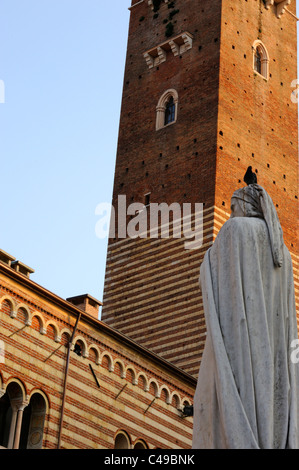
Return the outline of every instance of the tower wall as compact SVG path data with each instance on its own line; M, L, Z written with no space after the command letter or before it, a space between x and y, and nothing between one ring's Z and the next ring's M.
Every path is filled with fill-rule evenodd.
M293 261L297 302L297 309L299 313L298 269L298 107L292 95L292 84L297 76L297 34L296 5L293 1L279 19L277 15L277 4L271 5L266 9L263 1L255 0L248 1L238 0L232 6L230 1L222 1L222 8L218 129L215 212L215 228L217 233L230 209L230 198L233 191L244 185L242 176L250 164L257 173L258 181L269 193L276 207L283 229L285 242L292 256ZM254 72L252 46L256 40L261 40L268 52L268 80Z
M284 229L286 242L296 263L298 252L296 229L298 224L297 211L298 166L297 147L297 106L291 100L291 81L296 78L296 18L286 11L278 20L275 4L267 10L261 0L235 0L234 5L228 0L210 2L186 0L151 2L132 2L115 174L113 201L118 222L118 195L125 195L127 207L133 202L148 203L145 195L150 193L150 203L185 204L203 203L203 243L199 249L185 250L184 238L119 238L117 222L115 236L109 241L102 315L103 320L193 375L197 375L205 339L205 322L198 280L200 265L206 251L229 215L231 192L244 185L242 179L248 165L258 170L259 182L269 191L275 203ZM161 97L168 90L175 90L178 97L176 122L156 130L156 108ZM266 80L254 73L252 45L256 39L261 39L269 50L271 76ZM185 32L189 41L186 48L183 41ZM295 15L295 6L290 4L290 10ZM132 215L127 217L126 224L132 222ZM294 214L291 220L288 213Z

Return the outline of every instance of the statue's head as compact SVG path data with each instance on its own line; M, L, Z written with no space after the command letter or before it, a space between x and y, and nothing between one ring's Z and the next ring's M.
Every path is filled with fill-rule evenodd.
M236 217L258 217L263 218L263 213L262 208L260 202L260 186L258 186L256 173L252 171L252 166L249 166L244 176L244 181L247 185L247 187L242 188L236 191L233 195L231 201L231 218Z
M236 217L256 217L263 218L263 211L261 206L260 197L260 187L256 184L251 184L248 186L235 191L231 199L231 218Z
M278 267L282 265L283 241L283 234L276 210L271 198L265 190L264 188L257 184L257 182L252 182L251 167L247 171L247 176L245 180L247 184L247 186L234 192L231 201L231 218L238 217L254 217L264 219L268 228L273 256L274 264ZM249 179L247 178L249 173Z

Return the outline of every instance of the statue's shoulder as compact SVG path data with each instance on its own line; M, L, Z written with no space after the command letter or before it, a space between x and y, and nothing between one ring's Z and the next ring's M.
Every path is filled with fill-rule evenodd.
M259 233L267 232L266 224L264 219L256 217L234 217L227 220L224 224L219 232L218 237L229 236L232 238L234 237L243 238L249 236L253 236Z
M260 227L266 224L263 218L255 217L232 217L225 222L222 228L224 228L224 227L228 230L244 230L245 227Z

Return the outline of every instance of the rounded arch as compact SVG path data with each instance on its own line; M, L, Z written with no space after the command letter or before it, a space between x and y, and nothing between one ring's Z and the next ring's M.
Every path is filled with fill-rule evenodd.
M40 389L34 389L31 393L28 403L24 410L22 420L22 426L19 447L21 449L40 449L42 448L44 433L44 427L49 408L49 404L47 396Z
M141 387L145 391L149 391L149 386L148 379L144 373L140 372L137 377L137 382Z
M83 356L84 358L88 358L88 349L86 341L82 336L76 336L74 340L73 339L73 344L71 350L75 352L79 356ZM79 351L80 349L80 353L79 355Z
M182 407L187 406L191 406L192 404L190 399L186 397L185 396L182 400Z
M88 355L89 357L93 355L94 353L95 359L95 363L98 364L99 364L100 360L100 352L96 344L91 344L88 349Z
M116 433L114 441L114 448L117 449L130 449L131 447L131 440L129 435L126 431L122 430L121 430Z
M61 337L59 333L59 330L57 325L54 321L50 320L46 323L45 327L46 333L47 331L49 326L53 327L54 333L54 338L55 342L60 343L61 339Z
M173 392L171 395L171 404L176 407L174 408L181 409L182 407L182 405L180 397L176 392Z
M37 312L33 312L31 315L30 321L30 325L34 327L34 321L36 318L39 324L39 332L42 334L46 334L45 321L45 320L41 313Z
M152 388L154 392L154 396L157 398L159 398L160 397L159 386L156 380L154 379L150 379L149 382L149 392L151 389Z
M113 372L114 368L113 360L111 354L105 351L104 351L101 356L100 359L100 365L104 366L103 365L103 359L106 358L108 363L108 368L109 372Z
M131 382L133 385L137 385L138 382L136 376L137 378L137 375L135 369L134 370L133 366L129 365L128 367L127 365L125 372L125 376L127 376L128 372L131 374Z
M13 377L12 377L7 381L6 385L5 390L8 394L11 401L15 399L23 401L28 401L28 394L27 389L25 385L22 381L17 378Z
M178 104L178 92L174 89L168 89L163 93L158 102L156 109L156 131L176 122L177 118ZM171 114L166 121L166 116L168 105L171 100Z
M117 367L116 367L118 364L120 372L120 376L121 378L125 378L126 376L125 366L122 360L120 359L116 359L114 362L113 369L115 373Z
M254 72L262 76L263 76L267 81L269 77L269 55L266 47L263 43L262 41L258 40L254 41L252 48L253 50L253 66Z
M34 388L35 389L31 390L29 397L29 401L31 401L32 397L35 395L40 395L44 401L45 405L45 413L48 414L50 409L50 401L46 393L44 392L40 389Z
M15 318L16 314L17 305L14 299L8 295L4 295L0 300L0 310L4 309L3 308L3 304L5 301L9 303L10 305L10 309L11 309L10 313L10 317Z
M162 385L160 389L159 395L161 396L163 391L164 393L165 391L165 402L168 404L172 403L171 402L170 396L171 396L169 388L165 385Z
M68 328L63 328L60 332L61 340L62 344L66 346L69 344L72 334L71 330Z
M142 439L138 439L134 442L133 447L133 449L140 450L144 449L148 449L149 448L146 442Z
M20 310L23 310L25 318L25 325L31 325L31 313L27 305L23 303L19 304L18 304L15 310L15 317L17 317Z

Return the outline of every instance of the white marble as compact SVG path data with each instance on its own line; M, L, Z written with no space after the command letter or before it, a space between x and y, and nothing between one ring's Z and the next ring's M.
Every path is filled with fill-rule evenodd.
M299 364L291 362L291 342L298 338L295 303L293 273L291 257L283 241L281 229L275 208L267 193L257 184L234 193L232 200L232 217L224 224L213 245L206 253L200 272L200 278L207 329L207 337L194 400L193 449L272 449L299 448L298 423Z

